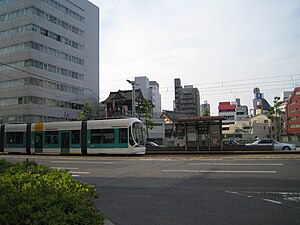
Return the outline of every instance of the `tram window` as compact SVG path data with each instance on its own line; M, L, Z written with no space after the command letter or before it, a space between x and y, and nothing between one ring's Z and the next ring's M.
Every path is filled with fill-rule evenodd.
M114 129L105 129L103 133L103 143L114 143Z
M101 142L102 130L96 129L92 130L91 131L91 143L94 144L100 144Z
M132 135L130 135L129 140L130 145L133 146L135 145L135 141L133 139Z
M6 135L7 139L6 137L7 141L5 142L8 144L23 144L23 134L24 136L23 132L7 132L7 137Z
M119 143L127 143L128 141L128 131L127 133L128 129L126 128L121 128L119 131Z
M72 130L71 133L71 138L72 136L71 143L74 144L80 144L80 131L78 130Z
M45 134L45 143L48 144L58 144L58 132L56 131L46 131Z
M114 129L93 129L95 130L91 130L91 143L94 144L101 144L110 143L114 143Z

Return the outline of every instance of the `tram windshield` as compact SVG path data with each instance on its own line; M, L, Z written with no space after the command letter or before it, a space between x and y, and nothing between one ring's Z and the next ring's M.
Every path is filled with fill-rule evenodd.
M134 146L144 145L143 132L142 127L142 123L136 122L134 122L131 127L131 134L133 135L130 135L130 143L133 147Z

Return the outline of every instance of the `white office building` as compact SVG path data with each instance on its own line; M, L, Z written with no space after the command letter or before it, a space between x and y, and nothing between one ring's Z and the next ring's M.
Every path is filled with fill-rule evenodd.
M159 118L161 114L161 95L159 92L159 84L155 81L150 81L148 77L144 76L138 76L140 77L135 77L135 81L136 85L135 88L141 90L144 97L145 98L150 101L154 105L153 112L153 116L157 118Z
M96 115L99 103L99 8L86 0L0 0L0 123L32 122L61 120L68 119L77 119L84 101L88 101Z

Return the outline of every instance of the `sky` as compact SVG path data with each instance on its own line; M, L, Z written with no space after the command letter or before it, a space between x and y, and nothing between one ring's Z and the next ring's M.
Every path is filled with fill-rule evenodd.
M160 85L160 93L162 97L162 110L172 110L174 97L174 78L180 78L182 85L192 85L199 89L201 103L207 100L211 107L211 115L218 115L218 102L233 101L239 97L242 105L252 108L253 88L258 87L272 106L274 96L281 96L283 91L290 91L296 86L300 86L300 0L294 0L89 0L100 8L100 101L104 100L108 97L110 92L121 90L130 90L131 86L126 80L134 80L134 77L146 76Z

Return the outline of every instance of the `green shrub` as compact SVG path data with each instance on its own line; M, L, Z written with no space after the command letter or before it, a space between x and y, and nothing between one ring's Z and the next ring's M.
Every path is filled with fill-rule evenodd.
M33 161L27 161L13 165L2 163L6 169L0 176L0 225L25 224L36 225L49 224L53 225L76 224L80 225L86 224L93 225L104 224L104 219L102 214L94 206L92 199L97 197L96 191L94 186L81 181L75 180L66 170L52 169L44 165L41 165Z
M9 168L13 166L14 164L3 159L1 159L0 162L0 175L4 172Z

